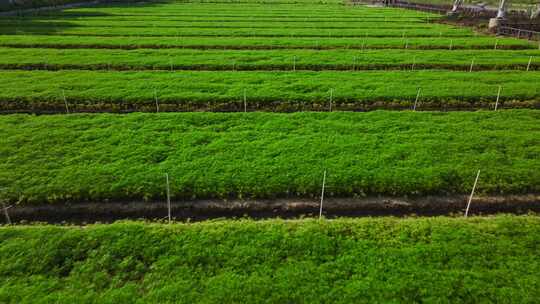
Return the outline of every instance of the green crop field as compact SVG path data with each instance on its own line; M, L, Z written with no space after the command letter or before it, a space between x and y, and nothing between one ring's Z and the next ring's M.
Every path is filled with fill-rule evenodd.
M437 23L440 16L414 11L346 5L340 2L266 3L248 2L232 3L174 2L107 5L18 16L0 17L0 110L7 112L64 112L67 104L74 111L155 111L154 103L160 103L162 111L214 110L241 111L245 101L249 110L279 111L318 110L329 108L328 103L333 101L337 110L410 109L418 93L424 109L490 109L498 96L505 108L538 108L540 53L538 42L481 35L468 28Z
M468 193L475 170L487 168L479 191L486 194L522 194L538 192L540 166L538 152L540 92L540 50L536 42L476 34L472 29L438 23L439 16L415 11L345 5L341 2L251 3L173 2L105 5L0 18L0 109L3 113L152 112L186 111L267 112L377 110L485 110L465 113L372 113L282 114L242 113L136 114L121 116L98 114L60 116L2 115L0 193L5 202L50 203L60 201L93 201L107 199L162 199L164 173L171 174L174 199L318 197L321 171L329 170L330 196L460 194ZM123 138L124 134L137 134L146 140ZM488 113L497 107L504 113Z
M319 221L223 221L192 224L165 225L130 222L80 227L29 226L0 228L0 303L292 303L478 303L482 302L505 303L536 303L540 295L540 265L538 258L540 239L540 218L533 216L520 217L500 216L491 218L453 219L444 218L422 219L368 219Z
M232 113L149 113L118 115L93 114L42 116L16 115L0 116L0 127L5 135L0 140L0 155L8 156L0 163L0 181L10 187L0 189L0 195L10 202L28 202L99 201L107 199L141 199L152 200L165 198L164 176L167 172L171 178L171 196L176 199L308 197L318 197L323 171L328 170L328 196L348 197L381 194L399 195L460 194L469 192L477 169L485 170L477 191L486 194L516 194L540 192L540 111L510 110L497 112L430 113L375 112L361 114L353 113L300 113L294 114Z
M0 303L536 303L539 297L540 203L540 42L482 34L469 27L449 25L443 16L394 8L356 5L340 0L169 0L163 1L99 3L77 8L0 13ZM0 11L45 6L53 0L24 0L0 4ZM343 218L339 216L403 215L403 218ZM156 222L113 222L118 219L143 219ZM67 4L75 0L54 0L54 4ZM285 217L293 220L245 218ZM451 217L417 218L437 214ZM316 209L321 218L310 219Z
M487 167L480 190L487 194L525 194L539 191L538 129L540 101L540 52L538 42L483 35L468 28L439 23L441 16L409 10L348 5L342 2L189 2L171 1L166 2L114 4L0 17L0 105L2 130L0 193L4 201L41 203L111 199L154 199L163 197L162 177L166 172L172 175L173 195L177 199L308 197L318 196L321 171L327 167L333 196L441 194L466 194L476 170ZM435 111L478 110L482 112L452 113L388 113L266 114L250 112L342 111L375 110ZM104 114L72 115L79 112L139 112L196 112L187 114L148 113L117 116ZM71 113L67 116L8 115L20 112L31 114ZM249 112L240 114L211 114L198 111ZM131 138L119 139L126 134L137 134L149 140ZM502 113L488 113L497 107Z

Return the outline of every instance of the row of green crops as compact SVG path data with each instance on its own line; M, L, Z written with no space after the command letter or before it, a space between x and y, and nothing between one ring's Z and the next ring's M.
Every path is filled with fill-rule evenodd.
M225 221L170 225L129 222L81 227L29 226L0 228L0 303L35 303L36 299L46 303L309 303L534 303L540 298L540 264L537 260L540 241L540 219L535 216L518 217L498 216L499 217L463 219L452 218L412 219L344 219L320 222L311 220L293 221Z
M176 21L168 18L163 20L155 20L151 18L141 20L137 18L133 20L118 20L110 17L105 19L73 20L55 19L53 20L49 19L43 20L34 18L30 19L0 19L0 25L4 30L8 27L32 27L43 26L46 22L47 27L104 27L113 28L117 27L124 28L145 28L149 27L154 28L217 28L227 28L280 29L286 28L311 29L313 28L322 29L403 29L407 28L414 29L445 29L449 26L441 24L431 24L419 21L411 22L397 22L395 21L386 23L378 21L357 21L353 20L341 21L330 20L322 22L313 22L306 20L291 22L286 21L274 22L262 22L258 20L242 20L222 22L223 21L203 21L199 20L187 21Z
M173 3L172 2L159 4L155 3L146 3L124 4L120 6L110 6L106 5L95 7L71 9L61 12L60 15L68 15L95 14L99 13L113 15L166 15L170 14L183 15L196 15L217 16L229 14L243 15L248 17L267 16L286 16L291 15L307 17L313 16L336 17L354 17L358 18L367 17L391 18L396 17L439 17L438 15L415 11L406 11L398 9L388 8L371 8L360 6L353 6L325 4L321 5L317 4L312 5L308 4L286 4L266 5L262 3L255 3L251 5L244 3L231 4L225 3ZM59 15L55 11L53 15Z
M177 105L179 109L189 110L224 103L227 110L239 110L245 93L249 110L262 110L282 106L284 111L291 107L297 110L318 108L327 110L331 100L338 109L358 109L385 106L411 107L420 88L418 109L471 108L492 108L501 85L500 100L506 107L538 107L540 96L540 73L520 71L482 72L455 72L431 70L419 71L371 71L355 72L315 71L277 72L261 71L257 72L189 71L178 72L160 71L132 72L84 71L30 71L13 70L0 72L0 97L2 110L20 110L59 109L64 112L64 103L74 107L87 105L89 109L106 110L115 105L133 106L150 104L150 110L155 111L155 98L161 104Z
M483 170L477 191L484 194L532 193L540 191L540 112L535 110L509 110L503 111L437 113L433 112L306 113L284 114L248 113L184 113L82 114L46 116L18 115L0 115L0 185L0 198L6 202L52 203L60 201L90 201L140 199L163 199L165 194L164 178L166 172L170 176L171 194L174 199L235 198L318 197L323 171L328 170L326 182L328 196L387 195L463 194L470 191L477 170Z
M20 34L47 35L51 34L62 35L95 36L112 37L116 36L167 37L179 37L183 36L192 37L194 36L247 37L356 37L360 38L365 37L438 37L466 37L473 36L472 30L467 28L453 28L449 27L431 28L409 28L403 29L393 28L387 29L383 28L363 29L324 29L308 28L304 29L298 28L228 28L219 27L213 28L185 28L167 27L163 28L145 27L94 27L60 26L56 27L45 24L40 24L35 26L5 26L0 29L0 34Z
M240 37L115 37L95 37L63 36L51 34L52 35L0 35L0 46L39 48L45 47L50 48L109 48L124 49L147 48L196 48L205 49L209 48L222 49L271 49L275 48L330 49L340 48L363 49L443 49L447 50L466 49L539 49L539 44L529 41L517 39L488 37L487 36L454 38L438 37L430 37L404 38L400 37L372 38L338 38L318 37L314 38L304 37Z
M86 49L72 49L0 48L0 66L6 69L29 68L56 69L117 69L146 70L150 69L185 70L268 70L276 69L285 70L320 70L407 69L441 68L469 70L520 69L537 69L540 65L540 50L503 51L499 50L456 50L452 52L437 50L316 50L235 50L231 51L188 49L141 49L134 50Z

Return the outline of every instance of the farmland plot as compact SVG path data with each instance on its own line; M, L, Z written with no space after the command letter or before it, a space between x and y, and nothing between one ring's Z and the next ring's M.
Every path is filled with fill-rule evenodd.
M521 40L478 35L468 28L445 25L436 22L439 16L413 11L344 5L338 1L327 3L200 3L173 2L166 3L131 4L73 9L25 16L0 18L0 67L3 86L0 98L0 109L5 112L64 112L66 99L74 111L153 111L156 101L163 103L162 111L212 110L221 111L239 111L245 98L249 109L269 111L322 110L327 108L330 91L335 91L333 100L339 110L408 109L420 88L422 101L428 103L418 109L488 109L497 97L509 108L537 108L540 97L537 82L540 64L540 51L537 44ZM253 71L249 73L230 73L236 71Z
M17 114L0 116L1 133L0 194L5 202L44 203L116 200L158 200L164 197L163 177L170 173L172 199L314 198L320 195L321 172L328 169L328 196L345 197L388 195L463 195L469 191L477 169L485 169L478 192L488 195L526 194L538 192L540 165L538 151L538 130L540 99L540 51L534 42L480 35L470 29L437 23L439 16L413 11L344 5L340 2L322 3L189 3L172 1L165 3L124 4L73 9L23 16L0 17L0 109L1 113L64 114L71 115L38 116ZM417 112L267 114L250 112L342 111L377 110L413 110ZM83 114L79 112L145 112L117 116L104 113ZM432 111L483 110L478 112L440 114ZM251 113L197 113L203 111Z

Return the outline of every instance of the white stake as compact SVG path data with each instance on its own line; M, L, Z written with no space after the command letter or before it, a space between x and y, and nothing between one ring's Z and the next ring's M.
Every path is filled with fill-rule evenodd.
M473 70L473 69L475 58L473 58L471 62L471 63L469 71L470 72L474 71Z
M332 109L333 93L333 89L331 89L330 92L330 98L329 102L330 100L329 110L331 113Z
M166 178L166 187L167 199L168 215L168 219L169 225L171 222L171 208L170 193L169 178L168 173L165 174Z
M416 111L417 103L418 103L420 94L421 88L418 88L416 97L413 108L413 111Z
M493 110L497 111L499 101L500 97L501 89L502 91L502 86L499 86L499 87L496 100L495 109Z
M326 174L326 170L324 170L322 186L321 196L320 205L319 216L319 220L323 219L322 218L323 204L324 198L325 186Z
M65 104L66 112L69 114L70 113L68 105L66 95L65 97L65 92L66 91L62 90L63 100Z
M405 49L408 49L408 45L409 41L407 40L406 39Z
M4 212L4 216L5 214L7 224L11 224L11 220L9 215L8 210L9 207L6 207L4 203L2 201L2 207Z
M532 56L530 56L527 66L526 72L527 71L531 70L530 69L531 64L532 60Z
M355 71L356 69L356 65L357 59L356 55L353 59L353 65L352 70Z
M479 169L472 189L468 202L467 207L465 213L465 217L467 217L469 212L470 205L472 201L472 200L475 190L479 177L480 173L480 171Z
M494 50L498 49L497 48L498 42L498 38L495 42L494 46Z
M154 92L154 96L156 107L156 112L159 112L159 106L157 94L157 90L155 88Z
M453 41L451 38L450 42L450 46L449 49L452 50L453 48Z
M244 111L245 112L247 112L247 98L246 89L244 89L243 95Z
M296 56L297 55L293 56L293 71L296 71Z
M413 62L411 68L412 71L414 71L416 62L416 56L413 57Z

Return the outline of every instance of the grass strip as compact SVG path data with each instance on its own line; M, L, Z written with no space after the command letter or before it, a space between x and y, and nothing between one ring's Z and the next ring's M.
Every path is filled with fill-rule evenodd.
M155 69L168 70L354 70L377 69L400 69L404 70L423 69L479 70L526 69L534 70L540 68L540 50L505 51L497 50L456 50L451 52L443 50L306 50L277 50L237 51L182 49L158 50L153 49L121 50L70 49L66 50L55 49L17 48L0 48L0 68L9 69L44 69L55 70L59 69L122 70L151 70Z
M328 110L331 100L335 109L350 110L367 110L375 108L411 108L420 89L418 109L453 109L460 108L489 109L493 107L501 85L500 107L538 107L540 99L539 83L540 73L535 71L465 72L429 70L421 71L364 71L360 72L314 71L279 72L275 71L227 71L156 71L134 72L84 71L67 70L59 71L38 71L4 70L0 74L0 109L4 111L56 111L65 112L65 103L69 103L73 111L119 111L123 110L155 111L155 101L157 97L163 111L222 110L229 111L243 111L243 97L245 91L248 110L296 111L307 110Z
M50 34L61 35L95 36L108 37L122 36L149 37L185 37L204 36L233 37L357 37L359 38L366 37L468 37L473 36L473 31L468 28L452 28L448 27L440 28L431 28L381 29L377 28L373 29L303 29L295 28L291 29L285 28L178 28L174 27L164 28L155 28L151 27L141 28L119 27L110 28L104 27L72 27L68 26L60 27L49 26L44 24L37 26L8 26L0 28L0 34L9 35L15 34L50 35Z
M310 113L280 114L250 113L223 114L213 113L137 113L124 115L104 114L83 114L43 116L21 115L0 115L0 129L4 131L0 141L0 197L4 202L41 203L94 201L155 200L165 198L164 174L169 173L172 199L312 197L319 197L323 171L327 169L326 196L347 197L382 194L387 195L467 194L470 190L478 169L483 170L477 189L478 194L513 194L540 192L540 112L535 110L510 110L494 112L454 112L444 113L428 112Z
M4 303L34 303L37 298L44 302L67 303L306 303L445 302L508 302L535 303L540 296L540 265L537 261L540 239L540 219L535 216L498 216L489 218L373 219L342 219L322 222L311 220L225 221L171 225L136 222L123 222L110 225L92 225L84 227L32 226L0 227L0 300Z
M269 49L284 48L291 49L295 48L302 49L335 49L339 48L352 49L442 49L446 50L471 49L539 49L539 44L521 39L486 37L488 36L454 38L438 37L432 37L416 38L412 37L360 38L352 38L320 37L316 38L302 37L268 37L264 38L252 37L133 37L126 36L114 37L86 37L49 34L51 35L0 35L0 46L18 47L53 48L99 48L130 49L145 48L149 49L170 48L228 49Z

